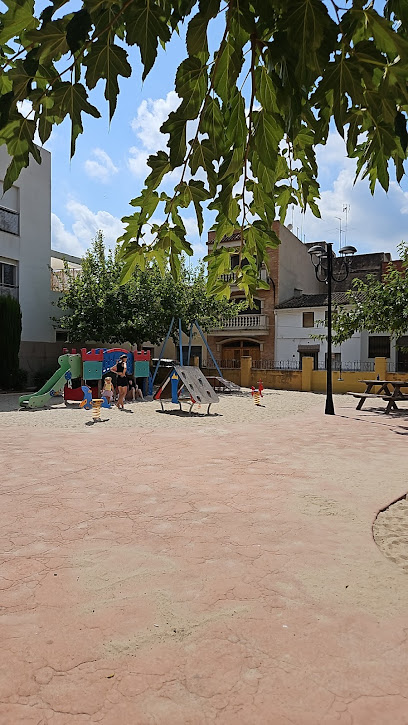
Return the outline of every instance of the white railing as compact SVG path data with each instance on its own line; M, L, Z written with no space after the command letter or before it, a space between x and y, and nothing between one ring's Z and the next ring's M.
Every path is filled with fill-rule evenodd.
M221 280L225 282L235 282L236 278L236 276L234 272L230 272L230 273L221 274L220 277Z
M264 330L268 329L268 317L263 314L256 314L248 315L239 315L236 317L228 320L222 320L220 325L216 329L253 329Z

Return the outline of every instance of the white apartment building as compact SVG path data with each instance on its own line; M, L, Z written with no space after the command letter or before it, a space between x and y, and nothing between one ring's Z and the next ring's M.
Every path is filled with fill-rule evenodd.
M28 168L22 170L19 178L11 188L0 197L0 292L12 294L19 300L22 312L22 343L55 342L55 337L53 327L50 320L50 293L49 272L51 241L51 154L41 149L42 165L31 160ZM3 179L10 160L5 147L0 146L0 179Z
M52 322L52 316L58 316L58 309L53 304L58 296L53 268L61 277L63 265L62 258L66 256L56 252L51 252L51 153L41 148L42 164L37 164L32 158L28 167L23 170L13 186L0 196L0 294L10 294L19 300L22 313L22 332L20 352L20 365L30 373L47 366L51 367L55 364L63 346L62 336L58 338L58 326ZM2 183L10 160L5 146L0 146L0 183ZM69 264L74 268L80 267L80 259L68 257Z
M294 367L300 365L304 356L313 357L315 370L326 368L327 346L326 339L318 340L314 336L327 335L327 292L318 294L303 294L293 297L286 302L279 305L275 311L276 324L275 360L283 365L292 362ZM408 336L395 341L386 333L373 334L364 330L357 333L340 345L332 345L332 363L334 369L353 370L373 370L375 357L386 357L389 372L408 372L408 354L404 348L408 347ZM333 304L347 304L345 292L334 292L333 297Z

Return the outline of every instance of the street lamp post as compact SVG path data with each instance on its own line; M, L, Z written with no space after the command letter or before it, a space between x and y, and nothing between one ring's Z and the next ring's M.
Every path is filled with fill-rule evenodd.
M308 250L315 269L316 278L321 282L325 282L328 288L327 345L326 384L326 394L325 415L335 415L332 392L332 281L340 282L345 280L349 275L351 257L357 251L355 247L351 246L346 246L339 250L342 261L338 275L335 275L333 271L333 243L321 243L313 246Z

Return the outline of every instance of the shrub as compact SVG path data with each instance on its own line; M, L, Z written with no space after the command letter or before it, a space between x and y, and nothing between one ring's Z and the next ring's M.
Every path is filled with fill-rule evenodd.
M19 370L19 353L21 337L22 323L22 318L20 305L18 301L9 295L0 295L0 387L4 389L9 389L13 387Z
M12 381L12 386L17 390L22 391L26 390L27 386L28 377L28 373L25 369L19 368L16 372L14 377L14 381Z
M35 372L33 380L33 383L36 389L37 390L41 388L52 376L55 372L55 367L53 368L47 367L43 367Z

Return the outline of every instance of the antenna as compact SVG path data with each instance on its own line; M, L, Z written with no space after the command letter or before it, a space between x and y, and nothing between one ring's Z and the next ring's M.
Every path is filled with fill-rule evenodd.
M345 215L345 226L344 237L344 241L345 247L347 244L347 237L348 219L348 215L350 211L350 205L348 204L343 204L343 212Z
M342 245L342 241L341 237L342 233L342 228L341 221L342 223L341 217L334 217L339 220L339 250L341 249Z

